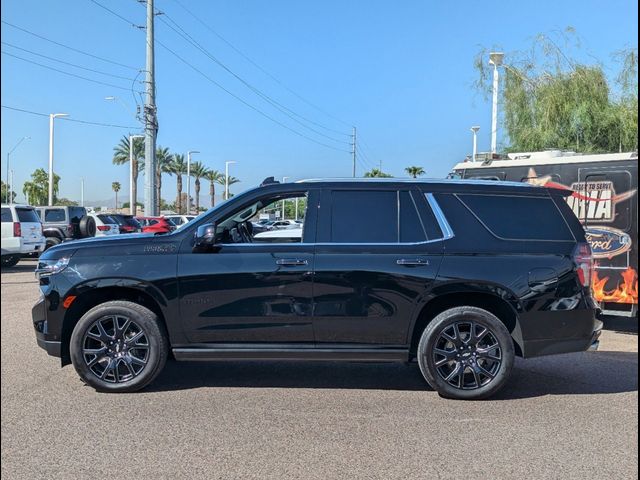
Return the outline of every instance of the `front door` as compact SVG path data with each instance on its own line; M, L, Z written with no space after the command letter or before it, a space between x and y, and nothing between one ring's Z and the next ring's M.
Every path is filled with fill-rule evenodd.
M313 343L314 339L311 317L314 256L315 215L304 215L308 211L316 211L306 206L318 201L316 194L303 191L282 197L261 199L248 205L244 205L226 218L218 219L216 223L223 239L214 251L205 253L184 253L179 256L178 270L181 318L189 341L193 343ZM299 206L298 212L303 224L289 230L290 235L284 235L282 230L254 233L252 220L268 215L283 214L287 217L294 215L294 204Z
M423 194L419 190L386 188L359 190L351 188L323 191L321 214L318 226L318 243L316 249L314 284L314 326L317 344L341 346L405 346L412 321L436 277L442 258L443 245L441 232Z

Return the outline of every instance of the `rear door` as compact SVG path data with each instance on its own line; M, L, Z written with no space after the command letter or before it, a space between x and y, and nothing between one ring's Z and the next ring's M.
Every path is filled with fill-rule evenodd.
M342 347L355 346L405 346L409 327L422 301L434 282L442 258L443 248L442 236L424 195L417 190L392 188L340 188L325 190L321 202L314 274L314 330L317 344L321 346L331 344Z
M34 209L30 207L15 207L17 220L21 225L21 233L23 244L35 244L42 243L43 239L42 234L42 225L40 219Z

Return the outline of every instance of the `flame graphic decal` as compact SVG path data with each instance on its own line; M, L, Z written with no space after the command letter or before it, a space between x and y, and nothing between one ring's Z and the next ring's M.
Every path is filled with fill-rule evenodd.
M614 290L606 291L605 286L610 277L599 278L597 269L593 271L592 284L592 294L596 301L601 302L605 302L631 304L638 304L638 275L635 269L630 267L622 273L622 282Z

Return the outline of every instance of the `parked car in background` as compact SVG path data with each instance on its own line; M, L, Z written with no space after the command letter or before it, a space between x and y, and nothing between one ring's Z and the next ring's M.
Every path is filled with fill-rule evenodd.
M176 228L180 228L196 217L195 215L167 215L163 217L176 227Z
M89 215L95 220L96 224L96 237L117 235L121 233L117 222L107 214L102 214L90 213Z
M46 206L44 207L36 207L36 211L42 222L43 232L46 239L45 250L51 247L59 244L66 240L94 237L96 233L96 223L94 218L90 216L84 207L74 206Z
M148 233L163 234L168 233L176 229L176 227L164 217L135 217L141 225L143 233Z
M34 254L38 254L43 251L46 243L42 230L42 224L34 208L30 206L13 204L9 205L2 204L1 209L1 261L2 267L10 267L16 265L23 255Z
M296 242L301 242L303 234L302 226L297 227L267 230L263 232L255 233L255 227L254 230L253 238L255 241L266 242L270 242L279 243L283 242L287 243Z
M133 215L121 214L109 214L110 217L118 224L121 234L126 233L137 233L142 232L142 227L140 223Z
M596 349L602 326L590 289L593 261L584 230L565 200L570 191L509 182L479 181L327 180L280 184L269 178L261 186L238 195L173 233L154 237L129 236L60 246L43 254L37 268L42 296L31 312L37 343L65 364L72 363L83 381L100 391L128 392L141 389L157 376L170 356L179 361L232 360L308 360L417 362L424 379L442 396L459 399L484 399L496 393L508 381L516 356L526 358ZM286 199L307 199L302 242L262 242L251 233L250 221Z

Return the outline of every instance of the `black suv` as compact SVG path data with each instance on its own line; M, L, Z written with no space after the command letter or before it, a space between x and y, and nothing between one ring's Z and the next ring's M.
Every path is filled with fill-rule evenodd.
M85 240L62 244L42 254L37 270L42 296L32 313L38 344L65 364L72 363L83 381L101 391L118 392L140 390L158 375L171 351L176 360L263 359L417 362L426 381L444 397L467 399L486 398L506 383L516 356L527 357L595 349L602 325L595 317L597 306L590 296L591 254L581 226L564 199L569 192L514 183L483 181L322 180L283 184L270 180L212 209L171 234L128 236ZM254 234L251 223L264 214L273 214L296 202L304 221L302 227Z
M42 222L43 230L43 234L46 238L45 250L66 240L94 237L96 232L96 224L94 218L88 215L86 208L79 206L46 206L44 207L36 207L36 211Z

